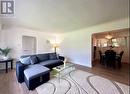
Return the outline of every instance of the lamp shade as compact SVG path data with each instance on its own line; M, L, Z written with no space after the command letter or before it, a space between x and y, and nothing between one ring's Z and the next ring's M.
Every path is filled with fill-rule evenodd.
M53 43L52 46L54 49L55 54L57 52L57 48L59 48L59 43Z
M59 44L57 43L55 43L53 44L52 45L53 48L58 48L59 46Z

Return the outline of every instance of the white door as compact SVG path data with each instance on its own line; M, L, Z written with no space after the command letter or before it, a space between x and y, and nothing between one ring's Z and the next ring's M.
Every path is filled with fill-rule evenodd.
M28 36L22 36L22 45L23 55L27 55L36 54L36 37Z

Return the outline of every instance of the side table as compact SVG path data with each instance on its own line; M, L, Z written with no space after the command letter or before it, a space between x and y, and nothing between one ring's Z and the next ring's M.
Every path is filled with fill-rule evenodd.
M11 69L13 69L13 60L14 59L10 58L6 60L2 59L0 59L0 63L5 63L6 74L7 72L8 74L8 62L12 63L11 64Z

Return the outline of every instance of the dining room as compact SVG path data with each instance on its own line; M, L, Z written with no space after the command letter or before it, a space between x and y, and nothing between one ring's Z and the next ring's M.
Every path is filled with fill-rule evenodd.
M91 65L96 66L96 64L100 64L104 66L103 67L109 68L118 69L122 68L122 64L130 65L128 64L130 64L129 59L129 42L130 38L129 34L129 30L128 28L124 28L126 29L114 30L106 32L96 33L92 35L92 45L93 49L92 51L93 59L92 57L93 64Z
M92 36L92 69L89 71L91 71L98 75L109 78L109 79L118 81L124 83L128 84L130 71L129 51L130 43L129 44L130 38L130 33L129 28L123 28L125 29L114 30L106 32L96 33L95 32Z

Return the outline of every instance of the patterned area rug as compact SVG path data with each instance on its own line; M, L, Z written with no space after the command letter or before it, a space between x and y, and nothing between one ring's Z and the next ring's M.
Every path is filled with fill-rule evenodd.
M74 70L76 71L73 71L64 77L59 80L58 78L54 78L38 87L36 89L38 93L39 94L129 94L129 89L130 87L126 85L113 81L107 79L90 73L79 70Z

